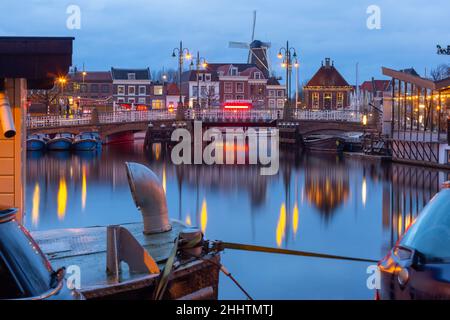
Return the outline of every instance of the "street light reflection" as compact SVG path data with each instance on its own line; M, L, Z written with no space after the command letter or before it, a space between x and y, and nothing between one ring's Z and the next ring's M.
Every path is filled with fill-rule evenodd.
M31 219L32 217L32 225L35 227L37 227L39 220L40 199L40 188L38 183L36 183L34 189L33 193L32 210L32 214Z
M280 213L276 230L276 242L278 247L280 247L282 246L282 242L285 236L286 220L286 208L285 203L282 203L281 207L280 208Z
M58 218L60 221L64 220L65 214L66 214L67 200L67 187L65 177L61 177L59 183L58 193L57 198L57 212Z

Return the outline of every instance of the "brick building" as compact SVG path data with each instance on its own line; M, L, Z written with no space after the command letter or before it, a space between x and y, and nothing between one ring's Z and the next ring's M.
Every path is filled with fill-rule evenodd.
M150 72L149 68L145 69L125 69L111 68L111 72L113 87L113 101L117 103L140 104L150 106L152 103L153 94L152 93L155 89L152 85Z
M304 101L307 107L311 109L320 109L331 110L344 108L350 105L350 95L353 89L335 67L333 62L330 61L330 58L325 58L325 63L322 62L322 65L319 69L303 88L304 94Z

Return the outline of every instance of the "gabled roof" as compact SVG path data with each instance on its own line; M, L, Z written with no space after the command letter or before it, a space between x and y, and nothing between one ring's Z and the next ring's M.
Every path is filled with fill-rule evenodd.
M180 93L179 89L177 84L173 83L168 83L170 84L166 84L166 88L165 89L166 95L174 96L178 96Z
M112 78L111 73L110 71L86 71L86 74L83 80L83 76L82 72L78 71L75 73L69 74L69 76L71 81L80 82L84 80L86 82L112 82Z
M334 64L330 64L330 59L326 57L326 61L325 66L322 62L322 65L312 78L308 82L306 86L349 86L349 84L337 70L334 66Z
M280 85L280 83L276 77L270 77L267 82L267 85Z
M376 90L374 91L379 91L383 92L384 91L388 91L390 86L390 80L369 80L371 81L367 81L363 82L360 86L360 89L364 91L373 91L374 88Z
M197 77L196 75L197 71L195 70L190 70L182 73L181 77L181 81L183 82L192 81L197 81ZM210 73L211 75L211 81L218 81L218 77L216 72L213 72L207 69L208 70L199 70L199 74L206 73Z
M113 81L114 80L128 80L128 74L130 73L134 73L135 75L135 79L138 80L151 80L150 68L144 69L127 69L111 68L111 73Z
M238 72L240 73L249 68L256 67L257 69L257 66L253 64L243 63L209 63L207 67L208 70L212 71L227 70L228 70L232 67L230 66L236 67L238 68Z

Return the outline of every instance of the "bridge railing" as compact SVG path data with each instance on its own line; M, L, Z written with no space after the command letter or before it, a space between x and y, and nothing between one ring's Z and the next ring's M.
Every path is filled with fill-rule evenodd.
M75 126L86 125L90 124L91 120L90 115L72 117L68 117L59 115L48 115L46 116L27 116L27 128L43 128L56 127Z
M99 113L99 122L102 124L130 122L152 121L157 120L168 120L175 119L175 113L162 110L151 110L147 111L123 111L113 112Z
M343 110L319 110L315 111L311 110L302 110L294 112L294 119L301 120L331 121L354 122L361 123L363 119L363 113L355 111Z
M220 110L198 110L188 109L185 115L186 119L218 122L223 121L231 122L236 121L248 121L252 122L263 121L270 121L274 120L281 119L283 114L282 110L252 110L248 111Z

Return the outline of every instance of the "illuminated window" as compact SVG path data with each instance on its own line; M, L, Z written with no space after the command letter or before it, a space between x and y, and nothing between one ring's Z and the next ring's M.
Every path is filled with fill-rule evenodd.
M338 92L337 95L337 102L336 104L337 108L341 108L343 107L344 97L343 93L342 92Z
M227 93L232 93L233 91L233 83L231 82L225 82L224 85L224 92Z
M319 93L317 92L313 92L312 97L312 104L313 108L319 108Z
M152 109L162 109L163 107L163 100L156 99L158 100L152 100Z
M154 95L163 95L163 86L154 86Z
M120 95L125 95L125 86L123 85L119 85L117 88L117 94Z

